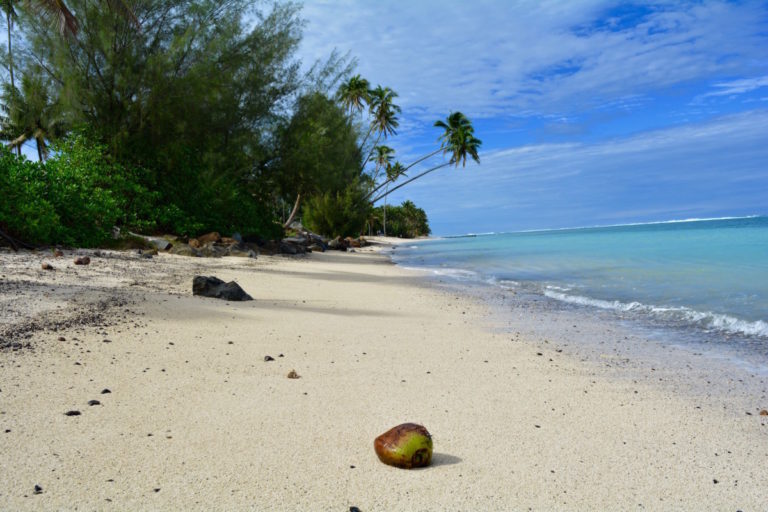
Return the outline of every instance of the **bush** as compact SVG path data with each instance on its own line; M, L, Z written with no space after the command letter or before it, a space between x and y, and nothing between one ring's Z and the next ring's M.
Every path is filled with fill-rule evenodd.
M16 237L31 244L61 244L87 247L100 245L109 239L113 225L118 225L129 229L148 230L155 226L154 205L158 197L141 184L143 172L139 169L128 169L110 161L103 146L92 144L83 134L77 133L52 146L55 156L43 164L35 163L14 155L4 147L0 156L0 193L5 198L0 209L0 224Z
M310 198L304 206L302 223L316 233L331 237L336 236L358 236L361 232L365 223L369 209L368 202L363 200L364 195L357 183L353 183L341 192L337 193L327 193Z
M55 238L60 228L60 221L52 204L46 199L47 193L45 182L40 178L43 172L42 168L39 164L30 162L16 156L7 147L3 146L0 149L0 217L0 227L11 235L32 244L46 243Z

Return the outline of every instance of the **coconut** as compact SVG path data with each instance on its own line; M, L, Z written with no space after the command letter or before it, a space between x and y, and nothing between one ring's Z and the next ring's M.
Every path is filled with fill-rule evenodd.
M375 451L379 459L386 464L405 469L409 469L428 466L431 462L433 450L432 437L425 427L412 423L404 423L393 428L377 437L374 442Z

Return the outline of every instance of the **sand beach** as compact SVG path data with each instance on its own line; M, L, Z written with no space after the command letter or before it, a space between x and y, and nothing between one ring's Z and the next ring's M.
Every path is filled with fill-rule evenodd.
M61 259L44 252L0 253L0 291L0 510L351 510L372 511L551 510L765 510L768 499L768 416L759 415L768 405L766 394L735 393L733 397L685 385L686 376L597 363L578 350L580 336L594 336L604 328L551 319L547 338L537 338L528 327L542 319L522 313L501 329L488 305L430 282L420 273L392 265L385 244L351 253L314 253L306 257L192 258L163 254L148 259L127 252L66 251ZM433 435L435 453L432 467L408 471L383 465L372 450L374 437L402 422L422 423ZM192 296L191 281L196 274L237 281L255 300L238 303ZM75 253L89 254L91 265L74 266ZM56 270L41 270L45 261Z

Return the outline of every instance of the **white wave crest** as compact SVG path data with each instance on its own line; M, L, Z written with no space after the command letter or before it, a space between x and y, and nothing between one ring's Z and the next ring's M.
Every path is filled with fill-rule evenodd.
M548 289L543 292L548 297L568 303L627 312L637 312L649 314L667 320L683 321L697 325L705 329L712 329L735 334L754 336L768 337L768 322L762 320L750 321L737 318L728 315L710 312L703 312L684 307L663 307L646 305L639 302L632 302L610 301L562 293Z

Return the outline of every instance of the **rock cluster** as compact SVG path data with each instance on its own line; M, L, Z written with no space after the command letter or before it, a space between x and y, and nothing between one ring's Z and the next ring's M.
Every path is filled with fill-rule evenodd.
M258 254L251 245L244 243L241 237L237 233L230 237L223 237L217 232L211 232L198 237L187 240L180 238L176 238L169 250L170 253L179 255L201 257L217 257L232 256L256 258Z

